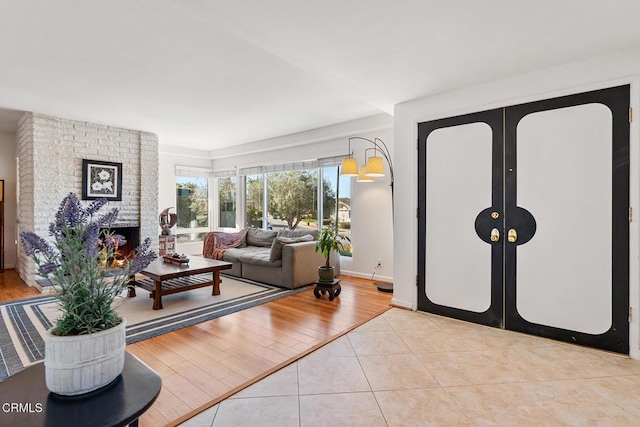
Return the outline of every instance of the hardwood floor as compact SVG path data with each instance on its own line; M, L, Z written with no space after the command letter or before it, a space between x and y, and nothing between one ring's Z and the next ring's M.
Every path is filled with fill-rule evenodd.
M0 274L0 302L3 302L32 297L42 295L36 288L27 286L21 279L15 269L8 269L1 273Z
M370 280L341 276L342 293L333 301L315 298L311 290L127 346L127 350L138 357L159 373L163 379L162 391L156 402L140 419L140 426L176 425L296 360L389 309L392 294L379 292ZM40 295L23 283L12 269L0 274L0 302Z

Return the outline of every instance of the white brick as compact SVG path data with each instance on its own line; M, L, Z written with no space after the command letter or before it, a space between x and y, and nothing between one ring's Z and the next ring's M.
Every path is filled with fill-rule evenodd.
M21 231L33 230L46 237L49 225L61 200L71 191L81 195L82 159L102 160L123 163L123 200L119 202L110 202L109 205L121 208L118 224L125 226L141 226L141 238L151 237L157 247L157 227L158 173L159 161L157 136L149 133L57 118L38 114L26 113L19 121L17 154L20 160L20 200L19 215ZM33 285L35 277L35 266L29 257L19 253L18 266L24 281ZM150 201L155 205L150 208L141 206L140 200Z

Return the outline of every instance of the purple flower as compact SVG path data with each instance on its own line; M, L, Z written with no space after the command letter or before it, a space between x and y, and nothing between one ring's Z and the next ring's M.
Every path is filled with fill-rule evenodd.
M32 232L21 232L20 235L22 244L24 248L25 253L29 256L33 256L38 253L42 253L46 258L50 259L55 257L56 253L50 243L43 238L39 236Z
M52 236L60 236L65 228L72 228L82 224L86 218L86 214L82 207L76 193L69 193L62 201L55 216L55 221L50 224L49 231Z
M91 216L98 212L107 202L107 198L99 198L101 199L97 199L90 203L86 210L86 215Z
M116 325L121 319L112 307L112 302L128 284L132 275L146 267L157 256L149 248L151 243L150 239L145 239L132 260L126 264L119 274L109 276L107 281L107 273L102 262L116 256L114 247L124 245L127 241L121 236L108 230L117 219L119 209L115 209L97 218L99 210L105 205L106 200L96 200L84 208L77 195L70 193L62 202L48 230L56 241L50 242L32 232L22 232L20 235L25 254L33 258L39 274L56 284L58 291L55 296L62 313L55 328L57 335L78 335L103 330ZM103 259L99 259L99 255L104 255Z
M90 260L98 256L99 248L101 241L99 236L100 234L100 230L99 226L95 223L90 223L85 230L82 238L86 245L86 255Z
M113 208L110 212L100 217L97 221L97 222L101 227L108 228L116 221L119 213L119 209L117 208Z
M157 256L155 252L149 250L151 244L151 240L149 238L145 238L143 242L136 250L135 256L129 265L129 270L132 275L137 273L141 271L154 260Z
M124 236L117 234L112 234L105 237L104 242L105 246L113 248L117 246L121 246L125 245L127 241L124 237Z

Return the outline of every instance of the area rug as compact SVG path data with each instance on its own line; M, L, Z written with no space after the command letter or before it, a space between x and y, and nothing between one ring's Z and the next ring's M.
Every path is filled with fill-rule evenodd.
M310 286L289 290L247 280L224 276L221 285L221 295L211 296L212 288L207 287L165 296L162 297L163 310L152 310L153 301L146 290L136 288L136 298L127 298L125 293L115 303L119 314L127 320L127 344L133 343L275 300L310 289ZM44 332L54 324L59 312L53 296L49 295L4 303L0 305L0 381L43 359L44 355Z

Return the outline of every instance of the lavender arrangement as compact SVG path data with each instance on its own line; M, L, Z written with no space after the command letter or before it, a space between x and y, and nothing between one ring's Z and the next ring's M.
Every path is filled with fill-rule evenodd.
M62 313L52 332L55 336L66 336L88 334L105 330L118 325L122 320L112 306L113 302L126 288L131 276L140 271L156 258L156 253L149 250L151 242L148 238L137 248L133 259L129 260L117 274L107 276L107 271L103 266L101 260L114 258L117 246L125 243L124 237L109 230L119 214L117 207L102 215L98 214L106 203L107 199L97 199L84 208L75 193L71 193L64 198L59 207L54 220L49 227L49 235L53 237L53 243L32 232L22 232L20 236L25 253L35 261L38 274L50 280L56 288L57 292L55 296Z

